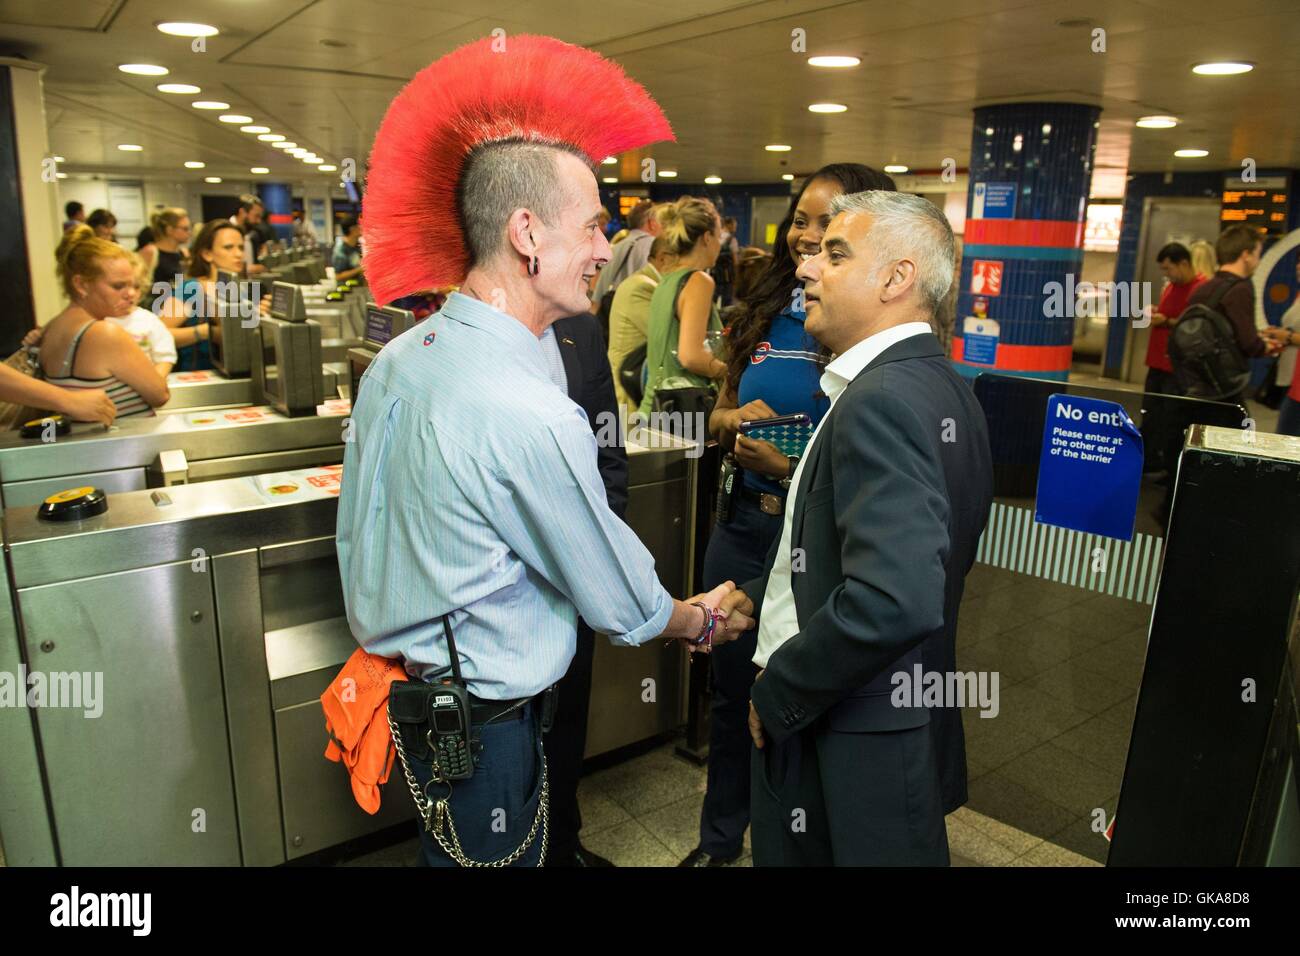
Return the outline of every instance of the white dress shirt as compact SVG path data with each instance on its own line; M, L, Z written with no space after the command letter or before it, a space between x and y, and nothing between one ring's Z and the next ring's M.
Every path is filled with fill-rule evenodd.
M782 533L775 560L763 598L756 652L752 662L764 669L771 655L783 644L800 631L791 581L791 544L793 517L797 506L797 491L803 469L810 459L820 431L831 415L829 410L819 423L792 477L784 514ZM890 347L910 337L933 332L927 322L909 322L893 326L864 339L833 359L827 366L820 380L822 389L830 399L832 411L837 400L851 382L877 357Z

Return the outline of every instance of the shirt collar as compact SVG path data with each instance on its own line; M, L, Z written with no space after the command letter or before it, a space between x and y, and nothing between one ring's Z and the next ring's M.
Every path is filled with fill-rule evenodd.
M833 404L847 387L865 368L888 348L910 337L931 332L930 323L917 321L904 323L886 329L867 337L833 359L827 366L821 378L822 388Z
M517 319L476 298L457 292L452 292L448 297L441 311L449 318L488 333L511 351L526 354L540 369L542 360L539 338Z

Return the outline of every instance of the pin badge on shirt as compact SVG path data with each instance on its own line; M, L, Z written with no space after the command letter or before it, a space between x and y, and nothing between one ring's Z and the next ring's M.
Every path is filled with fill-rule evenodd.
M429 346L434 342L435 338L435 332L429 332L423 339L423 346Z

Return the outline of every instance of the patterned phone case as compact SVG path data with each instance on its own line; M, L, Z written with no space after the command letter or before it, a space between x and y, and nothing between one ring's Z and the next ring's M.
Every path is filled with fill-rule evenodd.
M769 442L778 448L784 455L802 457L806 448L812 437L814 427L809 423L794 423L784 425L762 426L749 430L744 433L748 437L756 440Z

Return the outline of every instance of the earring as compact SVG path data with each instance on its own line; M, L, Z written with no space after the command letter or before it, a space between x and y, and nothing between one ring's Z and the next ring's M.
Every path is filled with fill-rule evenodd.
M533 256L530 261L526 263L526 267L527 273L530 277L534 277L539 274L540 268L538 257Z

